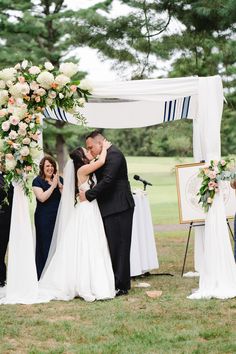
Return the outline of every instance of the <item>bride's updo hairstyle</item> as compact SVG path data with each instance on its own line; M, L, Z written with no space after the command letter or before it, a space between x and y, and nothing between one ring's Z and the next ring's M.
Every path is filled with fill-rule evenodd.
M75 177L75 206L77 203L77 199L76 197L79 192L78 185L78 180L77 173L78 169L84 165L89 163L90 162L85 155L82 147L78 147L71 152L69 156L73 160ZM92 174L89 175L89 181L90 187L91 189L94 185L94 182L92 178Z

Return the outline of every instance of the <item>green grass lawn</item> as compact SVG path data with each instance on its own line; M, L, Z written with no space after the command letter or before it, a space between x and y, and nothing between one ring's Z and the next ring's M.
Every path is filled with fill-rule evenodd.
M55 301L48 304L28 305L0 305L0 312L1 323L0 328L0 353L30 353L34 354L79 353L85 354L98 353L105 354L182 353L206 354L211 353L236 353L236 299L222 301L218 300L189 300L185 297L199 284L197 279L180 278L180 275L186 238L186 234L182 232L173 233L161 233L157 235L157 246L160 264L160 272L170 272L175 276L150 276L132 281L132 288L129 295L108 301L100 301L93 303L86 303L79 299L68 302ZM147 298L146 289L134 287L140 280L151 284L150 290L162 290L162 296L156 299ZM192 243L185 270L192 269Z
M192 353L197 354L236 353L236 299L222 301L218 300L187 300L187 295L198 286L198 279L180 278L187 233L182 231L157 233L156 238L160 267L159 272L170 273L175 276L157 276L153 275L132 281L132 288L129 295L108 301L100 301L93 303L86 303L79 299L68 302L52 302L48 304L28 305L0 305L0 353L24 353L39 354L74 353L89 354L93 353L110 354L140 354ZM154 223L165 224L178 223L177 197L175 185L174 166L181 162L171 158L145 158L133 157L128 159L130 178L134 189L143 185L133 180L133 175L138 174L152 183L154 187L148 187L149 196ZM147 290L162 290L162 296L156 299L147 298L146 289L134 287L140 281L148 282L152 286ZM191 240L186 266L186 271L193 270L193 241Z
M174 158L144 157L128 157L127 160L128 164L129 176L132 188L143 188L143 183L134 180L133 177L136 174L141 176L145 180L152 183L154 186L147 186L147 190L154 224L176 224L179 222L178 211L177 195L175 175L175 165L182 163L188 163L193 161L193 159L187 158L181 160Z

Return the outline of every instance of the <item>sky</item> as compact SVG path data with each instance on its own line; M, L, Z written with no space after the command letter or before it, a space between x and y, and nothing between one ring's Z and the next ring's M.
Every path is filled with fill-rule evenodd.
M77 54L80 59L79 65L81 70L88 72L87 78L92 81L114 81L119 78L117 73L111 70L112 61L107 60L103 62L98 58L97 50L86 47L84 48L80 48L72 53L70 54ZM65 4L70 8L74 10L90 7L91 6L98 2L98 0L65 0ZM127 13L126 6L122 6L119 1L115 1L113 7L113 12L116 16L121 15Z

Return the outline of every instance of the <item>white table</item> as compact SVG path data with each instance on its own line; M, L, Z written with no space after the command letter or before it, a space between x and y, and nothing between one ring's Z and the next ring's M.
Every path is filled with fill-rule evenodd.
M130 258L131 276L137 276L145 273L151 270L159 268L153 227L150 208L148 198L146 193L141 190L136 190L133 195L135 203L133 222L132 236Z

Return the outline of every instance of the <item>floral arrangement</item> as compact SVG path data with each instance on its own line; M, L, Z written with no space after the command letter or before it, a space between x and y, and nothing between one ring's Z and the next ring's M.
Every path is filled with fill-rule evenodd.
M198 177L202 177L202 181L200 189L197 195L200 195L199 203L201 203L203 208L206 213L212 204L215 195L219 190L219 180L230 180L236 178L236 172L231 170L229 166L231 159L226 159L218 161L216 160L211 160L209 164L204 165L200 170Z
M50 62L46 62L43 66L31 66L26 59L22 63L18 63L15 67L7 68L0 71L0 161L1 169L5 172L6 190L12 181L21 182L26 195L30 195L30 190L27 184L28 175L31 173L37 173L37 165L36 160L41 156L40 140L40 136L42 129L42 113L46 107L53 108L57 106L62 108L66 111L75 115L81 123L85 123L85 119L78 109L84 106L91 89L86 80L78 81L73 81L72 78L78 71L78 66L73 63L62 63L57 70Z

